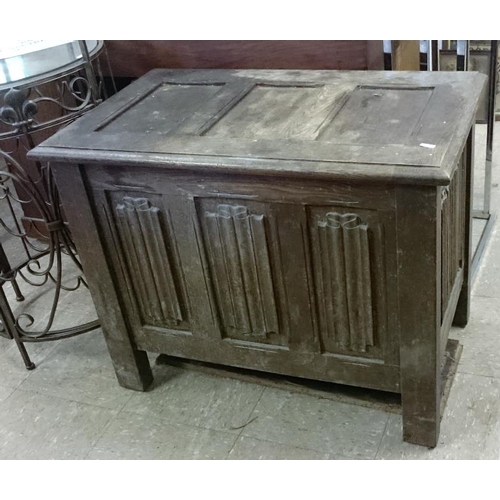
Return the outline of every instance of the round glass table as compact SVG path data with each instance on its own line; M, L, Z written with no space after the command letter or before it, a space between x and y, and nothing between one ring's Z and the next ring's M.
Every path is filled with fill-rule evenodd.
M98 320L67 326L64 321L57 321L62 298L65 294L84 291L88 294L82 268L63 211L49 165L27 160L26 153L60 129L100 103L107 97L102 68L105 63L111 76L104 44L102 40L65 40L57 41L35 40L16 41L0 44L0 307L1 335L16 342L27 368L35 368L24 345L27 342L40 342L69 337L91 330L99 326ZM28 310L36 301L38 296L43 296L43 306ZM26 304L26 308L12 305L17 301ZM73 302L87 299L75 298ZM24 299L29 292L29 300Z
M0 46L0 140L20 136L29 131L31 136L36 131L67 123L98 104L106 97L106 89L103 84L102 61L107 64L107 58L103 41L95 40L75 40L58 42L36 41L19 41L15 44Z
M82 49L81 41L76 40L66 41L34 41L24 40L0 47L0 90L14 86L40 84L45 80L49 80L66 72L72 73L80 66L86 63L87 54L92 59L98 56L104 48L103 42L99 40L89 40L83 41L86 47Z

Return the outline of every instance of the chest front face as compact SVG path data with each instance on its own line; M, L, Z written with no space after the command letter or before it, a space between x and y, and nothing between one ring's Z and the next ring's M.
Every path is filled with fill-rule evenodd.
M398 390L397 270L396 231L394 189L386 186L373 188L287 180L271 185L268 178L217 176L160 172L150 168L111 168L104 166L87 166L87 174L100 228L127 317L139 345L178 356L250 367L268 366L269 371L358 384L358 377L365 378L362 367L368 366L385 375L364 380L365 385Z

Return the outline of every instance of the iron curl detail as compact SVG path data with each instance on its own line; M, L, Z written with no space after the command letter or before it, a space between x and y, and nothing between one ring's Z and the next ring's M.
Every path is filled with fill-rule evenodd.
M68 226L64 219L61 203L50 166L41 166L39 179L33 179L14 158L0 150L0 156L8 167L0 172L0 200L5 200L9 203L11 220L7 221L0 217L0 225L13 237L20 239L26 259L7 272L0 268L0 287L9 282L17 287L16 279L20 278L30 286L40 287L50 282L54 285L48 313L42 328L29 329L38 322L32 315L24 311L14 318L16 333L22 341L50 340L72 336L96 328L99 324L97 320L87 324L61 330L53 330L54 322L62 291L71 292L83 287L88 288L72 237ZM23 224L19 221L12 202L33 205L38 217L23 217ZM70 262L76 267L78 275L73 277L70 283L63 283L63 265ZM11 181L15 185L17 196L12 190ZM19 291L18 300L24 299Z
M9 131L0 133L0 137L7 137L58 125L74 120L77 116L100 103L102 99L93 97L92 87L86 78L78 75L68 80L66 79L56 83L57 97L45 96L38 86L23 89L11 88L4 96L4 105L0 107L0 122L9 127ZM36 116L39 111L40 106L46 104L56 106L62 112L60 116L47 121L39 121Z

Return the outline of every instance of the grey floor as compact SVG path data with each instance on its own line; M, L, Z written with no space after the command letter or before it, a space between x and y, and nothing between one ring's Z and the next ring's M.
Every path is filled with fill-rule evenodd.
M401 437L401 415L378 408L362 405L351 399L349 403L166 366L155 366L156 384L148 393L134 393L118 387L101 332L97 331L64 341L27 346L38 368L31 372L25 370L15 346L11 341L0 338L0 458L5 459L448 459L500 459L500 230L496 224L473 289L472 316L466 330L453 329L452 336L463 344L463 352L443 419L439 446L432 450L403 443ZM94 313L89 299L65 304L61 325L92 318ZM494 171L492 204L494 213L500 208L500 191ZM477 169L476 195L479 201L482 173ZM500 159L500 134L496 134L495 158ZM484 141L484 128L478 126L478 145ZM477 153L478 165L482 160L482 146Z

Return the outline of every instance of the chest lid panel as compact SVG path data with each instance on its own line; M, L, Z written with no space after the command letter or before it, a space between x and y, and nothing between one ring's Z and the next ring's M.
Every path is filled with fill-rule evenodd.
M33 155L43 157L43 148L64 148L105 152L127 152L153 155L161 164L161 155L188 156L192 159L218 158L217 164L225 163L223 158L274 163L273 168L279 169L279 162L295 162L295 171L314 172L318 170L334 175L341 166L344 171L352 165L366 169L370 174L386 167L430 168L446 171L453 167L473 120L484 78L475 73L361 72L317 71L295 71L155 70L128 87L47 141ZM79 154L72 151L67 156L76 158ZM401 171L396 176L404 176L406 171ZM437 176L429 171L427 176Z

